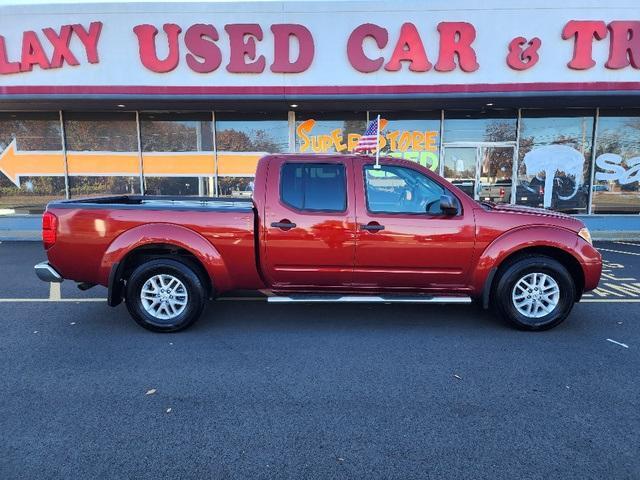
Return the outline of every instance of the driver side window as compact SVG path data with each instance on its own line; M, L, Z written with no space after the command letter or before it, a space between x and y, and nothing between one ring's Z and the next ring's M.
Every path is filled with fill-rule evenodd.
M448 193L442 186L416 170L404 167L391 165L382 165L380 169L376 169L371 165L366 165L364 169L366 197L368 210L373 213L388 213L425 214L437 215L442 214L440 207L440 196Z

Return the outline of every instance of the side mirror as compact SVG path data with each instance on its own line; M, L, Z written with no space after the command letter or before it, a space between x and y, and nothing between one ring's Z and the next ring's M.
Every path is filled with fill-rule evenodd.
M440 208L443 214L447 216L452 216L457 215L458 209L456 204L453 198L449 195L441 195L440 200Z

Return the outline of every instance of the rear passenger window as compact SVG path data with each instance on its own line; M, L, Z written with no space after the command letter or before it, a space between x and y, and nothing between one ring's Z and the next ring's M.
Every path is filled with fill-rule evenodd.
M287 163L282 166L280 182L281 188L281 200L286 204L299 210L330 211L343 212L346 208L346 191L345 168L343 164Z

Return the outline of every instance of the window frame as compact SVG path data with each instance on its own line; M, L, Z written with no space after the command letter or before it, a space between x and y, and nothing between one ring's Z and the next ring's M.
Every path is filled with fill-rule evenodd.
M281 204L288 208L298 212L311 212L315 213L320 212L336 214L342 213L343 214L347 212L348 208L348 189L347 174L348 170L346 164L341 162L303 162L287 161L280 164L279 181L279 200ZM311 166L340 166L343 170L344 201L342 210L326 209L299 208L285 201L283 195L283 184L282 179L284 168L289 165L301 165L305 168ZM306 179L303 175L303 193L306 182ZM303 197L303 205L304 203L304 195Z
M367 169L374 169L373 164L365 164L362 166L363 180L363 187L365 199L365 205L368 213L374 215L394 215L399 216L403 215L418 216L424 216L428 218L450 218L462 216L463 208L462 203L456 195L443 185L429 175L422 172L420 170L403 165L396 165L382 164L380 165L383 170L386 167L400 168L413 171L427 178L441 187L444 191L442 195L448 195L452 197L457 204L457 212L455 215L433 214L426 212L393 212L373 210L370 208L367 184Z

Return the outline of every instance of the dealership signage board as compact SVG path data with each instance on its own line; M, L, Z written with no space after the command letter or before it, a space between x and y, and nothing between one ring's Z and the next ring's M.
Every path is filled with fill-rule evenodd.
M414 95L418 94L592 90L627 91L640 89L640 11L635 0L621 0L604 8L596 1L536 1L536 9L524 0L510 3L488 0L470 10L471 3L459 0L436 0L428 2L271 2L247 3L126 3L41 5L3 5L0 9L0 96L73 94L310 96L315 95Z

